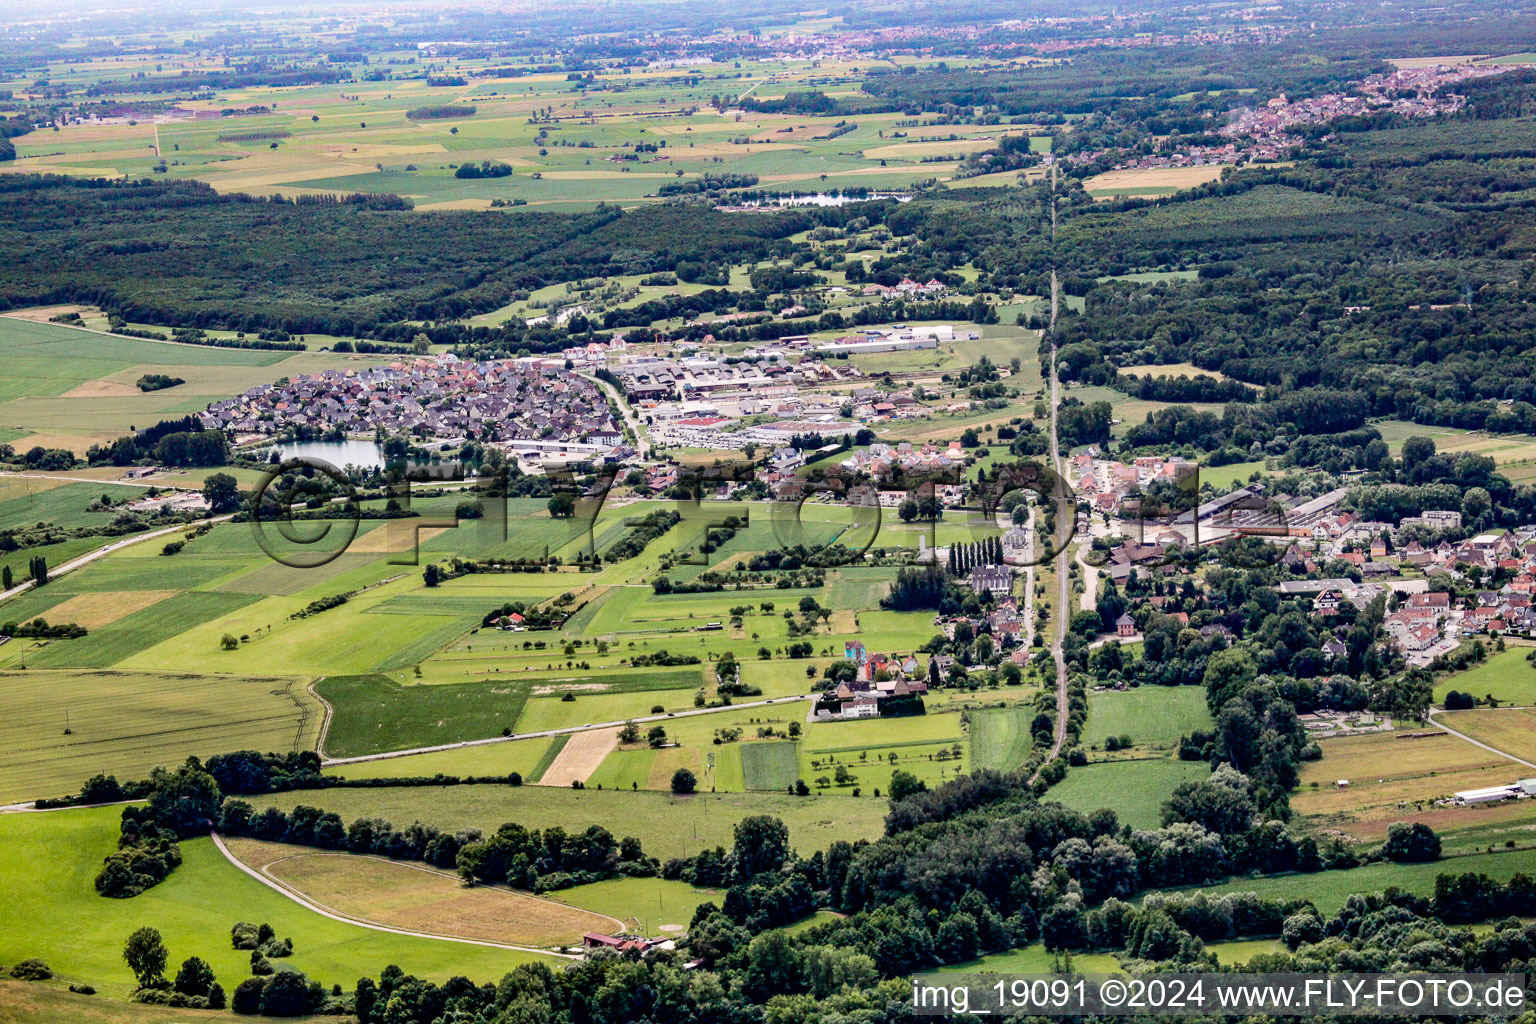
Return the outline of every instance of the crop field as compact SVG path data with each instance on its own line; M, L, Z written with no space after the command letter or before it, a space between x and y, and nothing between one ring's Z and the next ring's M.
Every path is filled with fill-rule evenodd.
M115 665L161 641L181 635L188 629L236 611L258 600L256 596L208 592L187 591L164 599L101 628L86 638L56 641L30 659L32 666L54 668L102 668Z
M552 739L541 738L481 744L428 753L412 754L333 766L328 772L352 779L385 778L407 776L459 775L505 776L515 770L526 779L534 778L540 765L553 758L548 752L554 743L564 744L564 737Z
M1536 708L1505 708L1460 711L1437 716L1437 721L1491 747L1527 761L1536 761ZM1516 766L1523 772L1532 770L1525 766Z
M1432 729L1406 730L1322 740L1323 759L1302 764L1299 789L1292 795L1292 807L1315 827L1335 828L1361 837L1384 835L1386 823L1432 814L1438 828L1453 829L1462 824L1477 824L1486 821L1475 808L1435 808L1432 802L1453 792L1513 782L1527 771L1523 766L1453 736ZM1349 780L1344 789L1335 785L1338 780Z
M1180 783L1197 781L1209 773L1209 767L1201 762L1182 761L1166 758L1091 763L1085 766L1070 768L1064 780L1048 790L1045 798L1086 813L1101 808L1114 810L1121 823L1139 829L1151 829L1161 825L1161 807Z
M288 963L325 983L351 984L359 976L377 974L380 963L412 963L414 973L440 982L458 974L491 982L518 964L549 959L532 954L373 931L315 914L244 874L204 838L182 842L183 864L165 882L130 900L103 899L91 885L105 855L117 848L119 808L108 807L33 814L0 814L0 844L8 853L0 862L0 885L8 892L27 892L30 898L0 900L0 962L13 963L25 957L42 957L64 981L87 981L121 999L131 991L134 979L120 956L124 938L138 926L153 926L161 932L175 964L192 954L204 957L224 985L231 986L249 975L249 954L230 947L230 928L236 921L269 922L279 936L292 936L296 951Z
M1094 198L1141 197L1166 195L1219 179L1224 168L1220 165L1136 169L1104 172L1084 181L1084 187Z
M1020 766L1034 747L1029 727L1035 713L1031 707L1021 706L976 712L970 716L970 732L972 759L976 768L989 768L1006 771Z
M116 774L120 781L144 777L156 765L175 766L189 754L204 756L236 749L301 750L313 747L322 712L301 681L290 677L209 676L113 671L61 671L30 668L25 672L0 672L0 803L77 792L84 780L98 773Z
M344 917L429 934L516 945L549 947L578 944L583 932L616 929L622 923L609 916L498 887L464 887L456 875L418 864L238 838L225 841L231 853L244 863L319 906Z
M555 788L534 786L465 785L445 787L390 787L359 789L331 789L266 795L249 798L257 807L276 806L285 810L303 804L337 812L347 823L359 817L381 817L399 825L428 820L447 830L474 826L489 834L508 820L532 828L559 826L574 834L597 823L617 835L638 837L649 854L665 859L720 845L730 848L734 825L744 817L761 814L776 816L789 827L791 846L807 855L837 838L873 838L881 833L887 806L885 800L867 799L828 802L814 797L795 797L782 792L701 792L681 798L665 792Z
M1166 752L1176 748L1181 737L1197 729L1209 728L1212 720L1207 708L1204 687L1180 687L1144 686L1121 691L1108 690L1091 692L1089 696L1089 716L1082 740L1091 749L1100 749L1108 737L1129 735L1137 751L1143 755L1151 751Z
M324 747L329 756L344 757L490 737L515 726L527 697L526 684L471 684L435 686L402 686L386 676L327 677L316 685L316 692L334 708Z
M1536 667L1526 658L1536 647L1512 645L1504 651L1491 653L1485 661L1462 672L1443 677L1436 682L1435 700L1442 703L1447 693L1454 690L1470 694L1480 700L1490 696L1501 703L1521 705L1536 705Z
M60 174L147 177L161 160L166 177L203 179L222 191L294 194L322 191L396 192L427 209L486 209L493 199L523 200L536 209L566 209L603 200L632 204L653 199L660 184L717 169L760 176L760 188L805 189L821 186L892 188L953 173L953 164L926 162L989 147L1006 129L960 124L931 126L944 134L914 140L891 136L898 114L862 114L853 130L837 134L840 116L717 110L708 105L712 93L741 93L772 81L771 98L826 69L758 61L744 74L728 63L691 69L686 79L666 69L596 69L597 91L573 93L561 75L526 74L516 78L477 77L469 88L435 88L420 80L235 90L215 101L274 107L269 113L243 116L233 132L228 120L163 119L158 124L67 125L49 138L18 142L19 164ZM514 173L498 179L459 179L453 173L458 164L486 160L507 163ZM408 120L406 110L430 105L458 105L467 117ZM543 107L560 135L556 146L528 116ZM463 74L484 70L485 61L453 61L451 71ZM639 155L632 147L648 140L661 148ZM847 89L857 84L850 67L842 72Z
M934 787L970 770L969 749L959 714L932 713L915 717L810 723L800 747L800 776L815 788L823 788L832 793L849 793L854 786L866 793L875 788L885 793L894 770L901 769ZM850 773L853 780L841 785L835 784L835 774L840 765ZM820 779L828 779L828 787L821 787Z
M791 786L800 777L798 749L799 744L787 741L742 744L740 751L740 758L745 787L749 790L782 791Z

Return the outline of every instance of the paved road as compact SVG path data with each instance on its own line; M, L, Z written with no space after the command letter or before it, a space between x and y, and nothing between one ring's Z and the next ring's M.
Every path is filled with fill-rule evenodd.
M438 940L531 953L571 960L582 959L579 955L553 952L540 948L414 931L387 926L336 913L313 901L242 862L231 853L217 833L209 833L214 845L234 866L257 881L310 911L332 920L376 931L411 937Z
M1429 722L1444 731L1478 747L1536 770L1536 763L1523 759L1473 738L1436 720L1435 715L1444 713L1443 709L1437 710L1432 709L1427 714Z
M631 721L637 723L662 722L672 719L812 700L814 695L806 694L767 699L765 700L637 717L630 719L584 724L580 726L523 733L491 738L342 758L325 759L323 763L326 767L382 760L412 755L502 743L525 739L573 734L598 729L620 727Z
M80 568L124 548L165 536L206 523L221 523L231 519L233 515L224 515L181 524L123 538L48 570L50 580ZM0 603L34 589L35 581L28 580L0 594Z
M635 437L637 451L642 459L649 458L651 446L643 424L639 422L638 418L630 406L613 386L600 378L582 372L580 375L597 385L610 399L618 409Z
M1059 593L1055 608L1055 625L1050 646L1057 673L1055 731L1052 746L1044 762L1031 778L1031 782L1038 778L1045 764L1059 756L1066 742L1068 711L1068 676L1064 659L1063 640L1070 613L1068 549L1064 544L1056 557L1056 570L1059 586ZM1052 467L1060 473L1062 465L1058 429L1060 395L1056 340L1054 331L1059 309L1059 279L1053 267L1051 279L1051 310L1048 331L1051 344L1050 385L1050 455ZM1052 235L1054 241L1054 198Z

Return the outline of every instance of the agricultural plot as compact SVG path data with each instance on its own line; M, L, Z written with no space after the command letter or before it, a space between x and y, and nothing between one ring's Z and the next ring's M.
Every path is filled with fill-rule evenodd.
M619 918L628 926L648 935L680 935L685 932L698 906L706 902L722 903L724 893L718 890L694 888L686 883L658 878L625 878L592 883L551 893L549 898L576 908Z
M175 637L196 626L238 610L258 600L256 596L189 591L176 594L111 623L84 638L56 641L30 658L30 665L42 668L102 668L115 665L161 641ZM235 669L257 666L230 666ZM215 645L210 645L209 651L217 650Z
M14 963L27 956L44 958L62 980L88 982L115 994L131 991L135 980L120 956L124 937L142 925L158 928L176 963L193 954L204 958L227 987L249 975L249 953L230 948L230 927L238 920L270 923L278 935L293 937L296 953L287 963L330 985L377 973L379 963L411 963L413 973L441 982L456 974L491 982L518 964L550 960L534 954L373 931L315 914L243 873L204 838L182 842L183 864L166 881L133 899L102 899L91 885L105 855L117 848L120 808L106 807L35 814L0 814L0 844L8 853L0 862L0 884L6 891L31 893L30 898L0 900L0 961Z
M240 861L308 901L342 917L416 932L512 945L550 947L578 944L584 932L621 928L621 922L609 916L499 887L464 887L456 875L418 864L238 838L225 841L231 853Z
M1536 708L1506 708L1460 711L1438 716L1437 721L1495 749L1527 761L1536 761ZM1523 772L1533 771L1527 766L1516 766Z
M0 675L0 803L76 792L86 779L98 773L115 774L121 781L145 777L156 765L175 766L191 754L203 756L239 749L287 751L313 748L322 716L321 708L304 689L303 681L289 677L210 676L112 671L57 671L34 668Z
M542 738L481 744L425 753L379 758L333 766L326 772L351 779L374 779L410 776L419 777L439 775L504 777L515 771L526 780L537 778L558 751L550 752L554 744L563 744L565 736L552 739Z
M1224 168L1220 165L1135 169L1104 172L1084 181L1084 190L1097 199L1132 197L1153 197L1173 194L1178 191L1219 179Z
M752 814L777 816L789 828L791 845L806 856L837 838L871 839L881 834L888 803L881 798L829 802L812 797L795 797L783 792L700 792L681 798L664 791L554 788L537 786L461 785L444 787L389 787L358 789L331 789L263 795L249 798L256 807L276 806L287 811L300 804L337 812L346 823L361 817L381 817L400 826L420 819L447 829L475 827L488 834L509 820L531 829L558 826L573 834L599 824L618 837L638 837L649 854L660 857L687 856L718 845L729 848L736 823ZM411 763L414 757L366 763L382 765ZM352 778L359 764L331 770ZM493 744L482 751L524 744Z
M1198 780L1210 772L1205 763L1181 761L1167 758L1094 763L1069 769L1065 779L1049 790L1045 799L1056 801L1084 813L1103 808L1113 810L1121 823L1139 829L1157 828L1162 824L1161 808L1179 784Z
M1323 759L1302 764L1299 787L1291 799L1293 809L1316 828L1334 828L1362 838L1383 837L1389 823L1432 815L1438 829L1450 830L1487 821L1478 808L1436 808L1434 802L1458 791L1511 783L1529 771L1521 765L1436 729L1396 731L1322 740ZM1340 780L1348 780L1348 787L1336 786Z
M0 357L8 368L0 389L0 423L30 444L68 448L81 455L91 443L108 441L163 419L200 411L212 400L233 395L288 374L347 366L365 366L379 359L353 355L287 352L200 346L124 337L7 315L0 317ZM162 373L183 379L184 385L143 393L134 382L146 373Z
M743 744L740 749L740 758L745 787L749 790L768 791L783 791L792 786L800 777L798 752L799 743L782 741Z
M863 791L886 790L894 770L905 770L932 788L970 770L969 748L959 714L932 713L914 717L810 723L800 750L800 776L815 788L847 795L855 786ZM836 781L839 767L848 774L843 782Z
M1089 715L1082 742L1093 750L1100 750L1109 737L1130 736L1138 753L1166 753L1176 747L1181 737L1197 729L1209 729L1212 720L1207 708L1204 687L1178 687L1145 686L1121 691L1107 690L1091 692L1089 696Z
M347 757L399 749L445 744L494 736L515 725L527 699L527 685L513 683L500 685L476 683L436 686L402 686L386 676L330 676L316 684L315 690L333 709L324 747L328 756Z
M1536 850L1523 849L1494 853L1471 854L1419 864L1375 863L1347 870L1253 878L1238 878L1216 885L1203 887L1198 890L1214 897L1230 893L1252 892L1265 899L1290 900L1302 899L1311 901L1324 916L1336 913L1353 894L1377 892L1394 886L1404 891L1424 896L1433 895L1436 875L1450 873L1478 873L1503 883L1514 875L1536 871Z
M1504 704L1527 705L1536 704L1536 666L1526 659L1535 647L1511 645L1507 650L1490 654L1485 661L1464 671L1444 677L1437 681L1435 689L1435 701L1442 704L1447 693L1453 690L1470 694L1480 700L1491 697Z
M970 715L970 733L972 760L976 768L988 768L1006 771L1020 767L1033 749L1033 739L1029 729L1035 713L1032 707L1021 706L1000 709L979 711Z

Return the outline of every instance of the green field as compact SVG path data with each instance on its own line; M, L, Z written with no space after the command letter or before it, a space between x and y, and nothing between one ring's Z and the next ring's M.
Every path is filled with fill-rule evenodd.
M145 777L156 765L174 766L193 754L204 757L237 749L288 751L312 748L323 713L300 680L289 677L202 676L109 671L73 672L31 669L0 674L0 803L76 792L86 779L98 773L116 774L120 781Z
M799 777L798 743L790 742L745 743L740 749L740 757L747 790L782 791L792 786Z
M515 726L527 697L526 684L516 683L500 685L476 683L435 686L402 686L386 676L329 677L316 684L316 692L335 709L324 743L329 756L344 757L492 737Z
M491 982L517 964L542 959L534 955L445 941L404 937L334 921L311 912L242 873L203 838L182 842L183 864L166 881L135 898L118 900L97 896L91 883L104 856L117 847L117 807L0 816L0 845L7 853L0 861L0 885L8 892L29 894L27 898L0 900L0 962L11 963L26 957L41 957L65 980L94 984L106 996L126 999L134 980L120 956L123 942L134 929L147 924L161 930L174 966L193 954L206 959L228 991L249 973L249 954L230 948L229 929L238 920L270 922L279 936L292 936L296 952L289 963L321 981L350 987L362 975L376 976L389 963L410 964L412 973L442 981L456 973Z
M991 768L1006 771L1020 766L1034 747L1029 727L1034 715L1033 707L1022 706L1003 709L978 711L970 715L970 732L972 761L977 768Z
M548 894L547 898L631 922L644 934L681 934L691 922L695 908L705 902L713 902L718 906L725 896L722 891L695 888L687 883L656 878L624 878L592 883Z
M1536 666L1525 659L1535 648L1524 646L1512 646L1504 651L1492 653L1484 662L1462 672L1442 677L1436 681L1434 695L1437 703L1442 703L1448 691L1455 690L1470 694L1480 700L1490 695L1503 704L1536 705Z
M1144 686L1121 691L1107 690L1090 692L1089 714L1082 742L1092 749L1100 749L1107 737L1129 735L1139 750L1166 750L1176 747L1180 738L1194 730L1208 728L1211 724L1203 687L1186 686L1182 687Z
M692 854L713 846L731 847L734 825L748 815L772 815L788 826L792 846L807 856L836 839L871 839L881 834L887 805L884 799L830 800L776 793L697 793L687 798L642 789L638 792L534 786L463 785L448 787L397 787L319 790L266 795L250 799L256 806L277 806L287 810L300 803L335 811L348 823L358 817L380 816L400 826L419 820L447 829L474 827L488 833L509 820L533 829L557 825L575 833L597 823L618 836L636 836L651 855L667 858Z
M1065 779L1050 790L1046 798L1086 813L1101 808L1114 810L1122 823L1142 830L1161 826L1161 807L1180 783L1199 780L1210 772L1204 763L1155 758L1091 764L1070 769Z
M1112 973L1120 970L1120 963L1114 955L1089 953L1060 956L1047 951L1042 944L1037 943L1030 946L938 968L934 974L999 974L1004 975L1027 974L1032 975L1056 973L1058 969L1069 968L1077 973Z

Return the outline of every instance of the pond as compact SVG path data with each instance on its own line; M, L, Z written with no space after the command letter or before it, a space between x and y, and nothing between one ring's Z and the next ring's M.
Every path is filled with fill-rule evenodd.
M318 459L338 468L350 465L366 469L383 468L385 464L382 448L373 441L355 440L281 443L276 446L282 460L294 458Z

